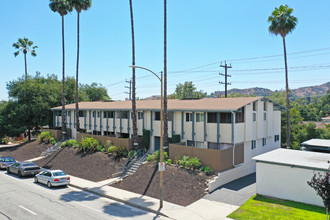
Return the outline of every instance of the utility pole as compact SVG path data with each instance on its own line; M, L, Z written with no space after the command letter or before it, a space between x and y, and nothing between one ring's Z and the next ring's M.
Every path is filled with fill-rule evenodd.
M221 73L219 73L219 75L225 76L225 81L224 83L220 81L218 82L221 84L225 84L225 98L227 98L227 85L231 85L232 84L227 82L227 77L231 77L232 76L227 74L227 70L228 68L232 68L231 64L228 66L225 60L225 65L222 65L222 62L220 66L221 67L225 68L225 74Z
M132 92L131 87L132 83L130 79L130 81L127 80L124 82L129 83L129 86L125 86L125 88L129 89L129 92L124 92L127 94L129 94L129 100L131 100L131 90Z

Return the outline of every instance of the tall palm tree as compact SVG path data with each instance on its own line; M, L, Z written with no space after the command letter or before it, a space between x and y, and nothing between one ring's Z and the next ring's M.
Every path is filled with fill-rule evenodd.
M14 43L13 44L12 46L16 49L18 49L19 50L14 53L15 57L22 51L24 55L25 67L25 79L27 79L27 63L26 54L30 52L33 57L37 56L35 49L39 47L35 46L32 47L33 43L33 41L31 41L27 38L24 37L23 39L21 38L18 39L18 42Z
M274 11L273 11L271 16L269 16L268 21L270 23L269 30L270 33L281 36L283 40L284 55L285 69L286 91L286 96L287 118L287 148L291 148L290 135L290 118L291 120L290 113L290 104L289 95L288 74L287 61L286 46L285 39L286 35L294 30L298 21L297 18L292 15L293 9L288 7L287 5L281 5L278 9L276 6Z
M76 74L76 85L75 98L76 118L76 131L79 131L80 127L79 116L79 96L78 92L79 86L78 82L79 70L79 58L80 38L80 14L82 10L86 10L85 11L92 6L92 4L91 0L69 0L69 4L77 11L77 55Z
M136 89L135 84L136 86L135 68L132 68L132 111L133 129L133 134L134 144L137 144L138 142L137 138L138 138L137 132L137 128L136 109ZM129 0L130 8L131 27L132 41L132 64L134 67L135 63L135 45L134 28L133 11L132 0Z
M68 14L67 13L72 11L72 7L71 6L67 0L50 0L51 3L49 5L50 9L54 12L58 12L62 18L62 52L63 56L62 67L62 139L65 140L67 136L66 135L66 126L65 107L65 53L64 34L64 16Z
M169 146L168 139L168 120L167 101L167 0L164 0L164 83L164 110L163 108L164 114L163 112L164 120L164 135L163 139L164 143L164 146Z

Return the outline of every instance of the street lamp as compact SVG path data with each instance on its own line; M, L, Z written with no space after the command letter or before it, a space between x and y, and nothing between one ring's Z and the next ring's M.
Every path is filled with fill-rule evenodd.
M150 72L154 75L160 80L161 86L161 114L160 112L161 120L161 128L160 135L161 133L160 142L160 163L163 164L163 74L161 71L161 76L160 78L157 74L150 70L146 68L134 65L132 65L128 67L143 69ZM163 169L162 169L158 172L160 172L160 208L164 207L163 206Z

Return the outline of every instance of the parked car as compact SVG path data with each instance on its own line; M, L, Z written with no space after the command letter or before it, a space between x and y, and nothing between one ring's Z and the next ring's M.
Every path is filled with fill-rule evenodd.
M6 169L7 167L8 166L9 166L15 163L16 162L14 158L10 157L0 157L0 169Z
M34 182L37 183L42 183L46 185L50 188L54 186L61 186L65 185L66 187L69 183L70 185L70 176L61 170L48 170L41 172L34 177Z
M7 167L7 173L12 173L16 174L21 177L23 176L34 175L40 172L40 168L35 164L31 162L17 162Z

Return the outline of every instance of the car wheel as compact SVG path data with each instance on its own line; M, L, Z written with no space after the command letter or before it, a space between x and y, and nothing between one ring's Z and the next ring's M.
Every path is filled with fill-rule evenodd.
M34 177L34 182L37 183L38 183L38 178L36 177Z
M18 171L18 176L21 177L22 177L22 175L21 171Z
M49 189L50 188L52 187L52 186L51 182L48 181L47 185Z
M12 173L10 171L8 167L7 169L7 173L10 174Z

